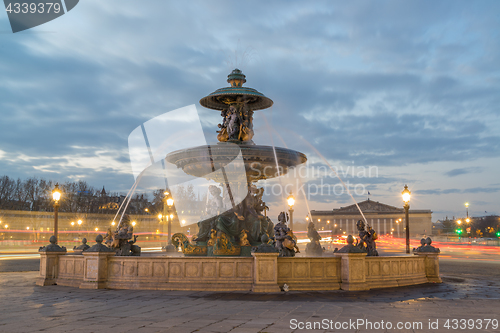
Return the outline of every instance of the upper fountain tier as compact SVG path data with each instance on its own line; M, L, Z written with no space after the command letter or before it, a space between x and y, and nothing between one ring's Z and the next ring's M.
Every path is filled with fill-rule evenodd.
M228 76L227 82L231 84L231 86L218 89L200 100L200 104L205 107L216 110L226 110L230 105L242 103L246 104L251 111L267 109L273 105L273 101L253 88L243 87L241 86L246 82L245 75L238 69L234 69Z
M210 178L218 182L224 182L226 178L237 179L237 182L247 182L251 183L259 180L272 178L287 173L288 169L306 162L308 158L303 154L291 149L259 145L255 145L252 140L254 134L253 127L253 111L267 108L273 105L273 101L254 89L241 87L246 81L245 77L239 69L235 69L227 78L232 87L221 88L200 100L202 106L213 109L221 110L222 122L218 125L219 129L217 137L220 142L216 145L210 145L190 148L169 153L166 157L166 161L175 165L187 174L198 177ZM214 172L223 168L225 173ZM241 174L246 175L245 179L238 178ZM244 164L245 171L240 172Z

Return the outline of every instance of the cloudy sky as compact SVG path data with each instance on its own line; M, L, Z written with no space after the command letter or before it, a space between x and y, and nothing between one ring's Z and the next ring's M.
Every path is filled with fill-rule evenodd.
M237 2L233 1L85 0L60 18L35 28L13 34L6 14L0 15L0 106L0 173L17 178L36 176L57 181L84 180L97 187L126 192L134 182L128 150L128 135L143 123L166 112L193 104L197 104L208 142L214 142L220 113L203 110L198 103L199 99L220 87L227 86L226 77L236 66L247 75L247 86L258 89L274 101L274 107L255 115L256 143L284 146L304 152L309 158L306 177L290 175L280 182L302 184L308 193L310 209L330 209L349 204L351 199L345 194L312 193L316 185L333 186L340 182L327 168L327 161L353 188L358 185L357 201L365 199L370 190L370 199L402 207L401 192L406 183L413 193L411 208L433 210L433 220L465 214L464 202L469 201L472 216L500 213L500 131L500 2L496 1L287 1ZM297 195L297 213L305 217L306 209L304 198ZM267 195L274 211L279 212L280 196ZM358 172L371 167L372 175Z

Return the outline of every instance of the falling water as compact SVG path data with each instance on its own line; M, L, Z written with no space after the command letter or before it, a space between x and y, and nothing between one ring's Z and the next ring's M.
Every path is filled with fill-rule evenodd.
M327 160L319 151L300 135L299 135L293 131L286 129L289 132L294 135L305 143L312 149L316 152L316 153L328 166L335 174L344 187L358 209L366 225L368 226L368 224L367 220L355 199L354 198L346 185L336 171L330 164ZM274 131L279 136L283 142L283 140L280 135L275 129ZM310 212L309 208L308 206L308 211L310 215ZM304 191L302 187L302 189L303 193ZM307 201L306 199L306 203L307 205ZM306 197L305 192L304 194Z
M308 213L308 214L311 218L310 206L309 205L307 196L303 188L303 183L301 178L299 176L298 180L299 180L301 192L303 193L304 199ZM286 149L288 147L286 143L282 137L278 132L279 131L274 130L274 131ZM265 115L263 115L269 130L270 132L271 130L271 128L269 126L269 124ZM285 211L286 209L286 201L285 203ZM273 144L273 150L274 148L274 142ZM272 136L272 133L269 134ZM281 182L280 180L280 184L281 186Z
M266 116L263 114L262 114L266 123L271 140L272 148L273 146L273 151L275 159L276 166L278 174L278 180L280 184L280 188L283 188L281 181L281 177L279 165L274 143L272 130L270 126ZM281 193L284 205L284 210L286 213L286 204L283 191L281 191ZM271 115L272 113L272 106L271 108Z

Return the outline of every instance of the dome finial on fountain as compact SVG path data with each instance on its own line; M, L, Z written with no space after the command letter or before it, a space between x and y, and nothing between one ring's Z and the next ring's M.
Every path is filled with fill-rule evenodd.
M227 82L231 84L231 87L242 87L242 86L246 81L245 77L246 77L242 72L242 71L236 68L236 69L233 70L228 76Z
M252 88L242 86L246 81L246 77L242 72L242 71L236 68L228 76L227 82L231 85L228 87L220 88L200 100L200 104L204 107L215 110L227 110L232 105L241 105L245 104L248 110L253 111L267 109L273 105L273 101L256 90Z

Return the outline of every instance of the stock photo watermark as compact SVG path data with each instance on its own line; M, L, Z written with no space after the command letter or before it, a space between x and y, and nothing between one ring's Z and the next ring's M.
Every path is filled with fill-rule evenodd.
M79 0L4 0L5 8L13 33L15 33L29 29L43 24L53 20L67 13L71 10L78 4Z

